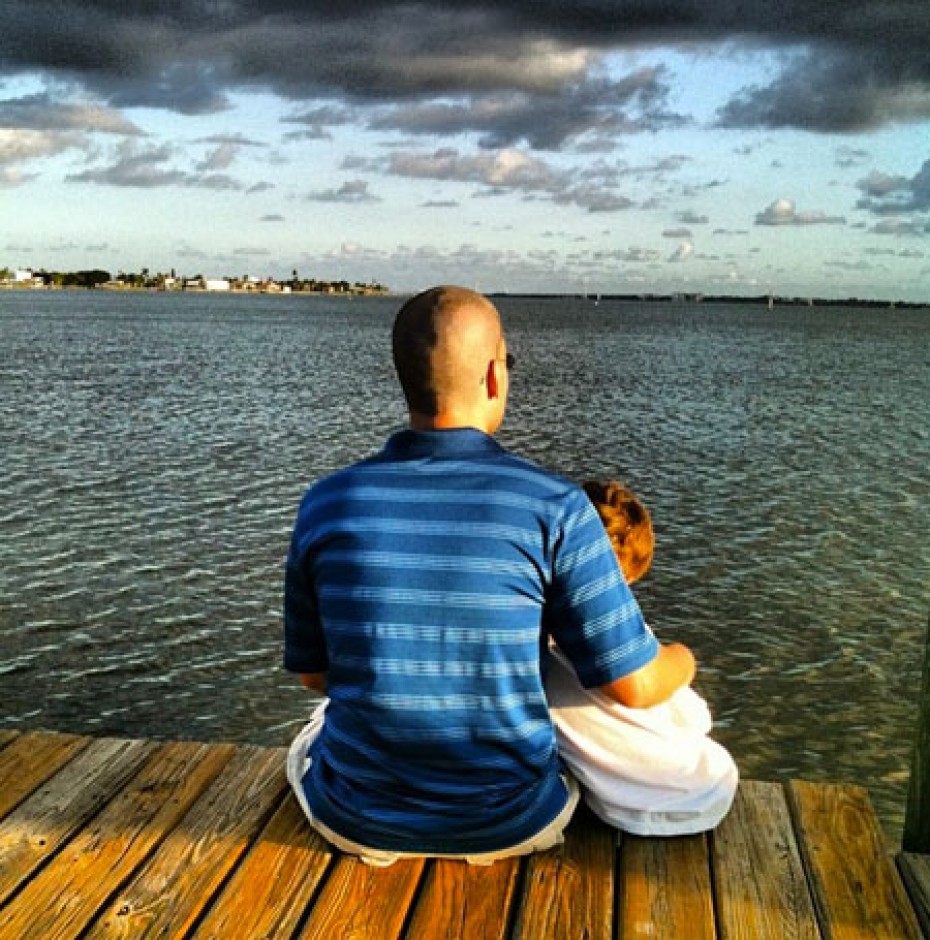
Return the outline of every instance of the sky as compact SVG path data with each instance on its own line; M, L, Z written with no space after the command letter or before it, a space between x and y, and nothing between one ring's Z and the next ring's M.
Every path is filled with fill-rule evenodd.
M930 301L930 4L925 0L474 0L398 3L381 0L7 0L0 36L0 267L169 271L213 277L251 275L381 282L397 293L453 282L488 292L703 293Z

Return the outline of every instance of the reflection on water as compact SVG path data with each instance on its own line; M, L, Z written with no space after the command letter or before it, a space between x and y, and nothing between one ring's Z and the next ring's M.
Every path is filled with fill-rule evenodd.
M655 305L511 299L501 301L512 350L519 356L503 443L573 478L620 477L640 493L652 509L659 543L653 570L636 591L659 636L691 643L702 662L698 686L715 708L720 738L736 755L746 776L853 780L867 784L893 838L900 829L921 658L930 602L930 315L910 312ZM0 726L283 744L307 712L303 692L278 668L281 565L297 500L308 481L374 450L404 419L387 352L395 300L148 295L9 293L0 298Z

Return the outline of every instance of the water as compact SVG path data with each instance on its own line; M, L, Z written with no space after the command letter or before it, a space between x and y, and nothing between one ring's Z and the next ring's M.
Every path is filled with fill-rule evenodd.
M733 751L746 777L855 781L867 785L891 838L899 838L930 594L930 314L911 311L624 304L606 301L506 299L499 302L517 361L503 443L573 478L610 477L627 481L652 508L658 543L653 570L636 589L645 613L662 639L680 638L694 648L700 660L699 689L713 705L720 740ZM279 667L282 562L297 501L310 480L373 451L405 419L388 356L390 323L398 302L388 299L7 292L0 302L0 727L283 744L306 717L306 695Z

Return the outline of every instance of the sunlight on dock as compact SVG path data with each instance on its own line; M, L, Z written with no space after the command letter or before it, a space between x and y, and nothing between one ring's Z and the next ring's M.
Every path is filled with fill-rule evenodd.
M929 857L899 854L900 875L863 787L833 784L743 782L729 818L711 835L669 839L620 837L582 810L568 829L565 846L537 855L476 868L457 861L408 860L378 870L332 850L308 827L285 782L283 749L233 745L92 738L43 732L0 732L0 939L5 940L88 938L145 938L267 940L445 940L609 940L616 938L725 938L917 940L928 929Z

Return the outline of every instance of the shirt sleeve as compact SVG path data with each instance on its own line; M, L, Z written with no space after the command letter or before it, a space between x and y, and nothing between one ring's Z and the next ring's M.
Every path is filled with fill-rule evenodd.
M595 510L582 490L576 488L570 494L555 543L550 601L546 619L554 639L571 662L582 684L588 688L605 685L629 674L649 663L658 653L658 642L645 622L637 602L626 583L609 541Z
M329 666L322 626L320 621L314 586L308 571L308 561L301 549L296 527L285 566L284 593L284 668L289 671L299 673L325 672Z

